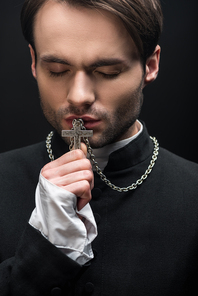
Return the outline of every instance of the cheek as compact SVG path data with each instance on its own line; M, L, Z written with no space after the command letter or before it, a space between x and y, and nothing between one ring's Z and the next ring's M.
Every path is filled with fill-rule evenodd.
M40 97L43 103L49 105L54 109L58 109L65 101L66 93L65 95L65 90L60 85L55 82L53 82L48 79L47 79L41 75L37 75L37 80Z
M110 82L112 83L107 83L99 87L98 92L101 104L107 108L110 109L114 108L113 109L117 108L121 105L126 104L129 99L133 98L134 102L134 105L139 99L140 93L142 93L143 85L143 72L142 67L139 65L130 71L125 73L117 79L113 81Z
M141 89L140 84L134 84L131 82L125 83L127 82L122 82L124 83L118 83L111 87L105 88L101 88L99 101L106 109L111 110L119 108L119 106L125 105L132 97L134 100L134 105L136 102L136 98L139 99L139 91L141 91Z

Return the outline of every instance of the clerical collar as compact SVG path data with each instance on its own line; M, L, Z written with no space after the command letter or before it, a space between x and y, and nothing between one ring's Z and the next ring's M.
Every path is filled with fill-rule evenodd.
M107 164L108 163L109 155L113 152L125 146L130 142L136 139L140 134L143 130L143 126L141 122L137 120L138 124L139 123L138 127L139 129L137 133L131 137L114 143L107 145L101 148L92 149L95 156L95 158L100 168L103 170Z

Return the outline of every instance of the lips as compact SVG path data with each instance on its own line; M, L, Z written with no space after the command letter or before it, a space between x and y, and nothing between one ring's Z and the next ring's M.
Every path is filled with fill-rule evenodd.
M73 116L70 116L65 119L67 124L70 127L68 128L72 128L73 127L72 122L75 119L81 118L83 120L85 128L87 129L91 129L97 126L97 125L102 121L91 116L85 116L87 115L81 116L71 115Z

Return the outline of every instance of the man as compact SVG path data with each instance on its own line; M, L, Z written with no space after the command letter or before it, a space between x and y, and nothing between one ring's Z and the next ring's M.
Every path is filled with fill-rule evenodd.
M143 88L157 78L159 66L160 50L158 41L162 25L162 15L159 0L112 1L27 0L24 5L21 18L24 35L29 44L32 61L32 73L37 81L44 115L56 131L49 134L46 143L42 143L3 154L0 159L1 175L1 204L0 295L177 295L197 295L197 248L198 220L197 185L198 166L176 156L159 147L157 140L149 137L145 125L137 121L143 100ZM80 149L69 151L70 138L61 138L62 130L71 130L72 126L80 125L82 129L93 130L93 137L84 140ZM90 147L94 148L94 156Z

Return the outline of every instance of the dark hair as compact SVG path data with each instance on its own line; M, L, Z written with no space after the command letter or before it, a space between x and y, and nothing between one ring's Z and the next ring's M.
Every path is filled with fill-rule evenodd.
M138 49L144 63L145 63L147 58L154 52L155 48L159 41L159 39L162 29L163 21L163 17L160 2L160 0L53 0L59 2L66 2L73 6L81 6L91 8L103 9L110 12L115 15L119 17L122 21L127 30L133 39ZM23 34L25 38L32 46L35 51L33 28L36 14L39 10L48 0L25 0L21 13L21 23Z

